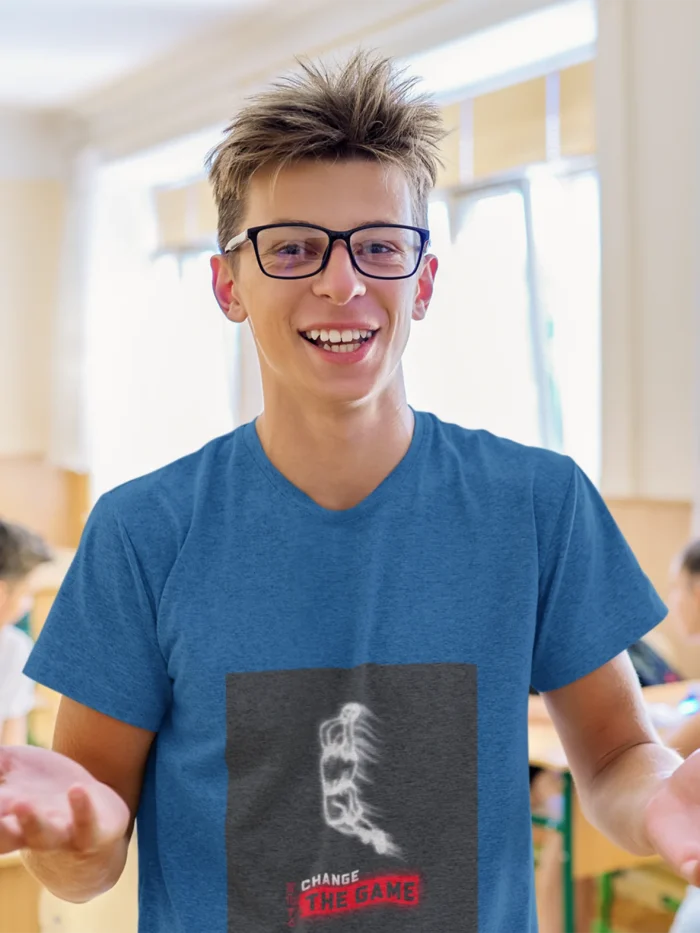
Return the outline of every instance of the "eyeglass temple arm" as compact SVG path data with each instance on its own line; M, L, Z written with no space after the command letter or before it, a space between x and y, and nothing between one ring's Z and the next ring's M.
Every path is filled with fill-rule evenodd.
M228 252L234 251L236 249L249 239L248 231L246 230L229 240L226 244L223 251Z

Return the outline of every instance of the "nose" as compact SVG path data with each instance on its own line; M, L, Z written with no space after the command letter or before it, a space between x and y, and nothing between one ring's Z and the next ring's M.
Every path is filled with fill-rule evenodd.
M366 286L361 276L353 266L347 245L341 241L336 241L333 245L327 264L323 271L313 278L312 290L317 297L323 298L337 305L344 305L348 303L355 297L364 295L366 291Z

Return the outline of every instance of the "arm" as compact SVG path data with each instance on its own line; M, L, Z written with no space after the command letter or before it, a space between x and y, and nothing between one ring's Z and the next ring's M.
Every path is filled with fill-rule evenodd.
M685 759L695 751L700 748L700 712L691 717L674 730L665 738L665 742L669 747L675 749Z
M85 902L110 889L122 874L132 833L141 790L146 761L155 733L129 725L63 697L60 704L53 741L53 750L77 762L97 780L114 790L128 806L131 816L126 834L109 848L87 855L63 850L39 851L33 848L22 850L22 860L32 875L57 897L77 903Z
M12 719L6 720L0 733L0 745L4 746L19 745L26 745L28 740L28 721L26 715Z
M638 679L627 654L623 653L593 673L567 686L545 695L545 702L564 747L586 817L603 833L623 848L640 855L649 855L655 852L646 830L646 806L665 780L683 762L678 754L662 745L648 717Z

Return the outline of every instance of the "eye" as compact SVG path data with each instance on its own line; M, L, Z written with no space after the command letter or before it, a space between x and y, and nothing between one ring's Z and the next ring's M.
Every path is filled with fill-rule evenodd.
M316 258L319 254L319 245L316 241L306 240L300 240L298 241L291 241L281 242L270 247L267 251L270 254L282 257L297 258Z
M375 255L396 252L396 246L387 242L379 241L368 241L358 245L358 251L365 253L375 254Z

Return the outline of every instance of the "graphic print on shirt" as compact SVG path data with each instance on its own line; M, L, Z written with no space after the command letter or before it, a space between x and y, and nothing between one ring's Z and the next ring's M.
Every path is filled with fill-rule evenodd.
M383 933L478 933L477 707L477 679L474 665L453 663L382 665L370 663L350 668L323 668L231 673L226 678L226 757L228 780L225 834L227 865L227 933Z
M377 809L364 801L360 782L372 783L367 771L367 764L377 760L377 739L370 725L371 713L364 705L354 702L345 703L337 716L322 723L319 730L321 747L321 778L325 822L328 826L343 834L357 837L364 843L372 846L378 854L401 856L401 849L393 843L389 835L372 822L370 817L379 815Z

